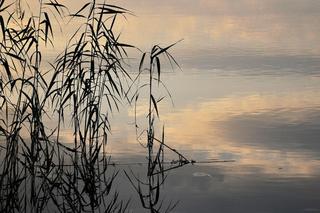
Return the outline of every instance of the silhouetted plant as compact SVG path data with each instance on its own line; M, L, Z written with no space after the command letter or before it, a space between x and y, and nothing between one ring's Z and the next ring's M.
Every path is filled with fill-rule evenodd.
M153 47L149 53L143 53L140 63L138 75L136 79L140 77L143 72L147 73L149 78L148 83L142 85L148 87L147 95L148 99L147 120L147 128L142 130L137 134L140 144L146 148L148 153L147 158L147 170L146 179L137 177L132 170L130 175L128 172L124 171L129 180L138 194L143 207L152 213L165 212L169 212L174 209L177 203L170 202L167 206L163 204L164 200L160 196L161 187L164 183L167 176L166 172L175 168L177 168L190 163L190 161L177 151L166 144L165 141L164 126L162 129L162 133L160 138L156 137L156 121L159 116L158 104L166 97L156 97L154 91L155 87L159 87L160 85L165 88L169 97L171 98L170 93L161 79L161 57L167 59L171 66L175 65L180 68L176 61L169 52L169 49L176 44L171 45L163 48L158 45L153 46ZM178 160L168 166L167 162L165 160L165 150L168 150L174 153L178 156ZM138 87L139 88L134 94L133 98L135 106L141 92L141 87ZM146 143L140 140L140 136L146 133ZM135 123L136 128L139 128L139 124ZM149 62L145 62L147 56ZM145 63L148 65L145 69Z
M116 190L111 189L118 172L110 167L109 159L105 154L110 126L108 115L117 109L121 100L137 101L140 89L134 93L133 99L129 99L129 91L136 82L123 66L127 55L126 48L134 47L120 42L119 35L115 35L113 30L118 16L123 16L131 12L123 8L103 2L93 0L83 4L76 12L70 13L69 8L55 0L41 0L33 2L32 10L23 8L21 0L15 0L10 3L0 0L0 62L1 66L0 81L0 139L1 143L0 152L1 159L0 170L0 212L41 212L45 211L60 212L126 212L129 203L121 200ZM140 185L139 180L137 188L143 207L153 212L159 212L162 205L159 199L160 187L164 182L166 171L176 167L164 168L164 148L169 149L179 156L179 167L189 162L185 157L164 143L164 128L160 140L155 137L155 120L158 115L158 104L162 99L155 99L153 84L154 80L162 84L160 56L166 56L171 64L177 64L168 51L172 45L165 48L154 46L149 54L149 98L147 138L148 164L146 196ZM83 24L75 30L64 50L56 58L54 62L48 64L50 69L45 68L43 56L47 45L54 45L55 30L51 21L52 17L59 19L79 20ZM66 145L61 137L61 129L71 120L73 131L73 146ZM143 69L146 53L142 57L139 70L138 79ZM175 205L169 205L165 211L169 211ZM49 120L50 128L45 121ZM126 173L133 184L132 178Z

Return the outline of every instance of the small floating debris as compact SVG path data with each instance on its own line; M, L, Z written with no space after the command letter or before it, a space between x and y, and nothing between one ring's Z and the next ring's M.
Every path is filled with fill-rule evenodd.
M192 174L194 177L212 177L210 174L202 172L196 172Z

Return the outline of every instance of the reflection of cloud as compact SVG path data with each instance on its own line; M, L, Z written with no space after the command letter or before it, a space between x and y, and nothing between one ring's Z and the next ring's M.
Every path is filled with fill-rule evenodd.
M304 1L296 0L270 0L266 1L254 0L240 0L236 1L232 0L196 0L198 1L190 0L177 0L173 1L169 0L157 1L137 0L133 2L123 1L122 3L120 0L120 4L130 8L134 8L139 11L144 11L145 13L149 13L153 10L156 9L162 13L166 13L166 14L174 12L178 14L207 15L211 16L224 14L228 15L232 14L241 15L259 15L262 11L268 14L285 14L294 16L300 13L307 14L318 13L320 7L320 3L315 0L308 0Z
M129 18L128 24L124 27L124 31L128 33L126 38L139 46L147 47L155 41L160 41L166 43L175 41L184 38L184 47L189 51L199 48L203 49L214 48L229 48L231 47L245 49L262 49L270 54L275 53L290 53L294 52L300 54L319 54L320 50L318 46L320 29L318 25L320 6L319 2L310 0L306 3L298 0L272 1L243 0L237 1L226 0L222 1L218 0L210 1L205 0L191 1L177 0L179 1L164 1L158 2L141 0L133 3L128 2L122 3L136 12L138 18Z
M254 75L266 73L264 74L276 74L281 75L290 73L313 74L319 74L320 68L320 61L318 57L303 55L298 56L298 55L293 56L285 55L277 55L269 56L256 54L256 56L254 52L249 53L232 51L234 52L226 52L222 50L205 50L200 51L194 51L192 55L186 53L179 56L180 60L179 60L183 67L189 69L212 70L237 71L241 71L243 74L245 71Z
M236 140L239 144L245 144L259 147L263 147L285 151L310 151L316 154L320 150L320 146L319 142L320 138L320 125L319 121L320 117L320 110L308 110L307 112L284 110L286 111L276 111L253 115L246 115L236 116L227 121L221 123L221 127L224 129L226 137L234 141ZM287 116L283 116L283 114L287 114Z
M268 172L278 170L278 167L284 167L286 172L307 174L312 173L314 167L319 166L318 160L312 160L312 156L303 148L290 148L290 141L294 135L281 138L289 141L281 141L285 144L283 149L276 146L272 146L273 141L261 139L265 143L270 143L269 146L259 142L259 135L255 139L256 144L244 143L242 139L249 138L248 133L260 134L254 128L242 130L237 126L228 125L228 121L241 116L245 117L249 115L262 115L269 113L276 112L276 119L269 118L271 127L278 127L274 122L280 122L283 124L282 128L293 123L302 123L311 116L303 110L307 108L316 108L320 107L320 102L319 95L312 93L309 94L299 94L283 96L261 96L233 97L205 103L186 109L174 114L169 114L165 117L166 123L171 124L166 129L167 137L170 141L174 141L174 146L179 148L195 150L209 150L210 154L219 153L232 153L237 159L237 163L245 165L263 165L263 169ZM279 141L278 134L272 135L272 130L268 132L269 140ZM229 136L233 131L239 133L234 137L230 138ZM299 139L308 139L308 135ZM246 123L239 123L240 126ZM300 113L291 113L296 111ZM304 143L303 140L298 142ZM309 163L305 164L308 159ZM316 134L316 132L311 133Z
M297 110L302 110L306 107L320 107L320 99L316 97L319 95L311 92L308 94L297 94L278 96L268 96L254 95L243 97L232 97L220 99L216 101L201 103L197 106L182 110L178 113L168 115L165 119L168 122L174 122L175 127L183 132L190 128L190 131L195 131L199 133L199 135L206 135L205 133L212 132L212 127L207 125L213 122L225 121L237 116L255 113L262 113L270 111L279 110L279 111L284 110L290 111ZM294 119L299 120L303 119L303 114L299 113L293 115L296 117L292 117L284 113L278 115L285 119ZM201 125L199 127L194 125ZM197 120L197 122L193 121Z
M163 111L161 118L165 125L166 143L181 151L185 150L188 155L196 160L215 158L236 159L236 164L241 165L239 172L246 166L260 168L259 173L279 173L285 175L299 174L308 176L316 174L319 167L319 159L316 154L320 151L319 143L319 121L320 97L319 93L306 90L302 92L288 93L273 95L230 96L225 98L220 98L196 104L191 104L177 112L172 113ZM113 135L110 135L110 143L107 150L107 154L144 154L144 150L135 140L134 125L129 126L117 123L112 124ZM66 141L72 141L72 131L64 131L60 133ZM134 115L129 110L128 115L131 122ZM144 113L139 113L139 119L145 119ZM157 133L161 135L161 127L159 127ZM141 111L146 107L141 104ZM168 110L162 107L160 109Z
M251 0L241 0L237 1L229 0L204 0L190 1L182 0L172 1L166 0L161 2L157 1L138 0L136 1L117 1L111 2L125 7L133 11L138 17L128 16L126 20L119 17L118 26L118 32L122 32L123 41L127 41L143 49L148 49L152 44L160 42L164 44L169 44L183 38L184 40L182 44L175 48L175 53L191 56L202 54L200 50L205 50L212 49L215 55L219 55L221 51L231 49L245 51L257 50L264 55L320 55L320 44L320 26L318 25L320 6L319 1L309 0L305 1L293 0L284 0L280 1L276 0L265 1ZM71 23L72 24L62 26L67 33L61 34L58 29L55 32L56 42L54 51L59 51L65 46L67 35L72 35L71 29L76 28L79 24ZM74 12L81 8L79 2L75 3L68 1L61 1L69 6L71 11ZM33 6L39 3L36 0L30 1L23 0L23 5L27 3ZM57 28L57 20L52 19L53 25ZM82 4L86 1L81 0Z

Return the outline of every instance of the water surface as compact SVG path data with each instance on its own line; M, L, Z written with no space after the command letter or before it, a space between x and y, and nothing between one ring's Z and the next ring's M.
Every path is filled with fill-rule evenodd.
M129 16L127 21L121 22L118 30L122 32L123 39L138 46L143 50L147 50L154 44L168 45L182 39L171 51L181 66L183 71L167 72L163 78L171 92L174 102L174 108L169 102L161 105L161 120L165 125L166 142L193 160L202 161L214 159L236 160L232 163L190 165L171 172L164 190L166 199L181 200L175 212L320 212L320 121L320 2L316 0L272 0L268 1L248 0L179 0L173 1L135 0L135 1L115 1L134 12L135 16ZM135 140L135 131L132 122L134 118L133 109L124 107L119 118L114 121L111 142L108 152L116 161L137 162L144 160L145 151ZM143 122L145 105L141 104L137 108L138 118ZM133 59L129 60L134 71L138 52L132 52ZM133 212L140 212L138 203L131 206ZM120 185L119 189L128 190L129 185ZM175 157L168 152L168 159Z

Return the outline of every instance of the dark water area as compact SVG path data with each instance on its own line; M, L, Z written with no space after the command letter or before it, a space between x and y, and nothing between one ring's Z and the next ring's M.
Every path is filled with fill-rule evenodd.
M258 166L240 166L237 163L225 165L199 165L186 166L170 173L162 190L163 199L165 204L172 202L179 201L178 206L171 212L257 212L319 212L320 208L319 204L320 198L317 192L320 190L319 175L307 176L296 174L289 175L283 168L276 168L274 172L266 173ZM128 195L134 192L129 185L125 184L127 179L120 180L121 184L117 185L118 190ZM134 212L144 212L140 205L137 197L131 196L132 202L129 208ZM139 171L143 167L131 166L135 171Z

